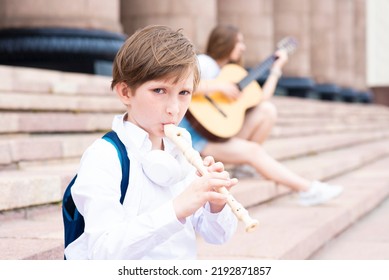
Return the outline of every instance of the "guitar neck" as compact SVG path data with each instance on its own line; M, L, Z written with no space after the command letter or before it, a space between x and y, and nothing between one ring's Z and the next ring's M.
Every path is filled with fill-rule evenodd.
M240 90L242 90L253 81L256 80L266 73L266 72L277 58L275 55L271 55L271 56L261 63L254 68L250 70L247 76L237 83L238 86Z

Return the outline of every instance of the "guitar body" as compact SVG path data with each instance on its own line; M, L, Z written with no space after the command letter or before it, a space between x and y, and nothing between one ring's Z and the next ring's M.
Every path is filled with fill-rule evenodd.
M230 100L224 96L221 92L215 92L209 95L225 115L224 115L202 95L193 96L189 109L186 115L193 127L205 137L212 141L225 141L234 136L239 132L243 125L245 117L246 111L260 103L262 95L262 91L257 81L253 81L243 89L240 97L236 100ZM217 80L228 81L237 83L245 77L248 73L244 68L235 64L229 64L222 68Z

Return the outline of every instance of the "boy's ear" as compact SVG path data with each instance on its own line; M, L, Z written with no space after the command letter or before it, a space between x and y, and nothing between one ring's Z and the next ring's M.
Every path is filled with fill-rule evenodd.
M131 91L127 84L123 82L119 82L115 87L115 90L118 95L119 98L122 102L126 106L130 104L131 95Z

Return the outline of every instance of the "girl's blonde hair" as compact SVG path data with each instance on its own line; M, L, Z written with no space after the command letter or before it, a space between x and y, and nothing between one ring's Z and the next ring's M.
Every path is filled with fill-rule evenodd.
M113 65L113 79L111 85L112 90L117 83L124 82L134 91L142 84L150 80L175 78L175 82L187 77L191 70L193 70L194 76L194 91L199 83L200 76L196 53L194 46L181 32L181 30L175 31L166 26L158 25L151 25L137 31L127 39L116 55Z

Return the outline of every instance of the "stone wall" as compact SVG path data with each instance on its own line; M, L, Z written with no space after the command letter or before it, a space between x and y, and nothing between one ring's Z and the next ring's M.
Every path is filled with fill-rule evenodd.
M389 25L389 19L386 12L389 10L389 1L385 0L376 0L374 1L367 1L366 14L367 19L366 23L367 27L367 36L366 40L367 48L366 52L367 56L366 60L367 64L367 84L373 90L375 97L375 101L378 103L389 105L389 77L388 73L389 61L389 55L388 51L389 47L389 37L387 36Z

